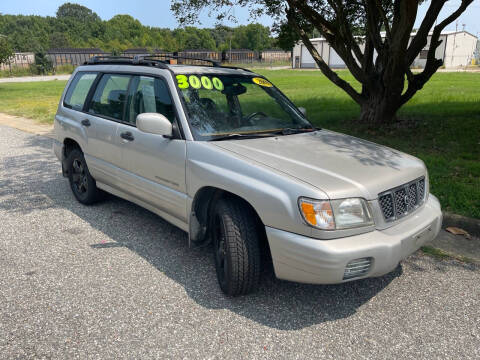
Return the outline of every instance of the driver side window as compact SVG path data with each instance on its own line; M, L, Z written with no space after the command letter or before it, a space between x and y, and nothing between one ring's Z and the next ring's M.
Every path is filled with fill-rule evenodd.
M135 125L137 116L142 113L160 113L173 123L175 119L174 107L166 84L162 79L144 76L136 76L132 81L129 92L127 102L126 116L125 121Z

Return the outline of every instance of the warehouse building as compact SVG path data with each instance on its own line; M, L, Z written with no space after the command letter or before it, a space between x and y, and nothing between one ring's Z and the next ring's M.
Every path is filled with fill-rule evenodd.
M453 68L466 66L472 64L474 59L478 38L475 36L465 31L445 31L441 33L440 39L442 42L436 50L436 58L443 59L445 68ZM313 38L311 41L319 53L331 68L346 68L346 65L340 57L324 38ZM293 47L292 68L317 68L316 63L306 47L300 42ZM411 67L418 68L424 68L430 43L430 35L427 44L414 61ZM415 33L411 33L411 38L415 37ZM363 52L363 44L361 48Z
M12 70L12 68L27 68L32 64L35 62L34 52L17 52L8 59L8 60L3 63L0 64L0 70Z

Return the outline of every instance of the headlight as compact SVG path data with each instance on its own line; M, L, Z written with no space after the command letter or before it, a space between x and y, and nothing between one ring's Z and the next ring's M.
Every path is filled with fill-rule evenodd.
M344 229L372 225L373 222L369 207L366 201L360 198L352 198L336 200L316 200L305 198L299 198L299 206L303 219L311 226L324 230Z

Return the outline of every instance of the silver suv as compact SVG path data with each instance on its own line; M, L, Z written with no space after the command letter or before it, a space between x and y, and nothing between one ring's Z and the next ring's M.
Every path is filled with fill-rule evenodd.
M188 233L191 246L213 242L216 272L221 289L229 295L246 294L256 289L259 283L262 266L271 261L277 278L293 281L318 284L337 283L389 273L402 260L438 234L442 220L439 201L429 193L429 180L424 163L415 157L357 138L315 127L307 120L304 109L298 108L267 79L246 69L202 65L179 65L149 57L137 58L95 58L74 72L62 96L55 119L56 139L54 149L77 200L86 205L99 201L104 191L133 202L157 214Z

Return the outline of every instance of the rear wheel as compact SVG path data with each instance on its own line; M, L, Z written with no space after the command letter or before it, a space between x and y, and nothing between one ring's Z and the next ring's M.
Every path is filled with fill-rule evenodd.
M83 154L79 149L73 149L69 154L67 160L67 168L70 186L74 195L79 202L86 205L92 204L102 199L102 192L96 186L95 181L90 174Z
M232 198L219 200L215 208L213 222L213 234L214 252L216 271L219 284L224 293L234 296L247 294L256 290L260 281L261 261L259 237L257 227L256 216L250 208L240 200Z

